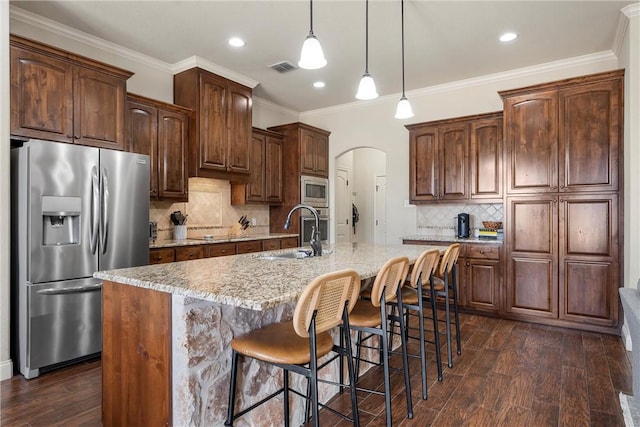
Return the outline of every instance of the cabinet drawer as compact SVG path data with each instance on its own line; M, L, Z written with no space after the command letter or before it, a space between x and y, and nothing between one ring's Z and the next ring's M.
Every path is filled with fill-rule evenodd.
M466 258L475 258L488 259L499 260L500 256L500 247L498 246L485 245L481 244L476 245L472 244L466 244Z
M279 239L270 239L266 240L262 240L262 250L265 251L272 250L276 250L281 248L281 243Z
M281 241L281 247L282 249L291 248L295 248L299 246L297 237L289 237L287 238L282 238Z
M262 250L262 242L260 241L246 241L242 242L238 242L237 245L237 253L240 254L255 252L258 252Z
M236 243L225 243L223 244L216 244L208 246L208 257L215 257L231 255L236 255Z
M187 247L180 247L175 249L175 255L176 261L182 261L195 259L199 259L204 257L204 246L189 246Z
M150 250L149 257L150 257L149 262L151 264L159 264L173 262L175 261L175 254L174 249L156 249Z

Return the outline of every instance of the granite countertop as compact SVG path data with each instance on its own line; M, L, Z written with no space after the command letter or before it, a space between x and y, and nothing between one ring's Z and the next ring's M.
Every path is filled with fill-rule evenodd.
M94 277L104 280L166 292L259 311L275 307L296 300L306 285L319 275L329 272L349 268L355 269L363 279L374 277L388 259L398 256L407 256L413 264L421 252L431 247L423 245L383 245L343 243L327 246L324 256L301 259L286 259L270 260L264 259L264 255L298 251L298 249L290 249L195 260L96 272Z
M269 233L271 234L257 235L250 235L230 237L226 236L218 236L210 239L198 238L189 238L185 240L160 240L149 244L149 249L165 248L183 246L222 243L235 242L259 240L293 237L298 237L298 234L286 233Z
M445 236L423 235L413 235L411 236L405 236L400 239L404 240L427 241L433 242L456 243L469 243L492 244L503 244L503 239L495 239L474 237L464 238L460 238L453 236Z

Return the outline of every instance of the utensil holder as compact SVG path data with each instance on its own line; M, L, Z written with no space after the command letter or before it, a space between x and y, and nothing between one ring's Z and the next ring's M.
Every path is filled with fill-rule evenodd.
M173 232L174 240L185 240L187 237L187 226L185 225L175 225L174 228Z

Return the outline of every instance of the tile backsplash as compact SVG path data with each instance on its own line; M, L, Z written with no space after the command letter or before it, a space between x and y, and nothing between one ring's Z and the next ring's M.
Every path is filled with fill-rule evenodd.
M246 215L250 222L254 217L257 225L251 225L245 232L246 236L269 233L269 207L260 205L231 206L231 186L228 181L203 178L189 178L189 201L175 203L164 201L152 201L150 205L150 221L158 223L158 240L168 240L173 238L173 225L170 219L170 213L179 210L184 214L188 215L187 226L187 238L197 238L209 233L215 237L226 236L232 226L236 223L242 215Z
M470 217L470 223L472 235L476 235L478 228L482 228L482 221L503 221L504 213L503 204L475 204L454 203L448 204L417 205L416 224L418 234L438 236L456 236L457 216L460 213L468 213Z

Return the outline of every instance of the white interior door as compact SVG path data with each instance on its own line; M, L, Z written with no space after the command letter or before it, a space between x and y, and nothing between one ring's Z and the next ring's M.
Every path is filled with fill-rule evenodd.
M374 205L375 214L374 229L374 240L376 244L386 244L386 175L375 175L375 182Z
M349 186L350 171L343 168L336 168L336 175L336 240L338 243L345 242L351 242L351 200Z

